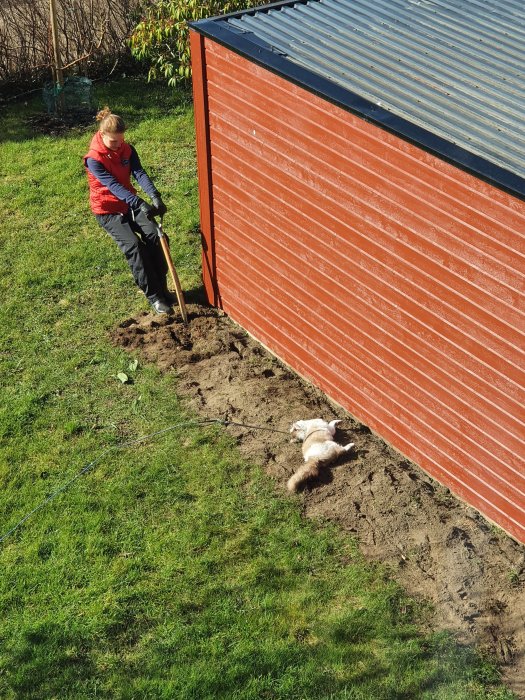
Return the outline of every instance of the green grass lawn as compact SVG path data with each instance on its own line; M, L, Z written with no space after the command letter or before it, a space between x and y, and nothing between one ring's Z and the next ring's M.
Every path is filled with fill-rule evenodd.
M222 428L189 425L125 449L113 449L0 544L0 698L254 699L423 699L460 700L512 698L489 663L443 634L422 634L425 609L407 598L378 567L366 565L353 543L329 526L304 521L297 500L279 496L258 467L243 460ZM0 392L0 538L27 513L112 446L195 418L181 408L174 374L163 375L110 344L107 334L120 322L148 306L134 286L123 257L89 212L83 161L91 133L80 129L59 137L36 135L28 126L27 117L43 109L38 101L10 106L3 114L0 147ZM173 241L175 263L185 291L200 287L197 189L191 100L188 95L134 80L97 86L97 101L123 115L130 126L128 136L170 208L164 224ZM123 385L116 377L124 371L134 380Z

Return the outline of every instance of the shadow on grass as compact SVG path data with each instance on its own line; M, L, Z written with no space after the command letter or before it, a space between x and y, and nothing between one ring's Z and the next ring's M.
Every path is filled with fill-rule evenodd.
M34 624L21 633L17 645L11 652L12 662L6 674L10 689L20 698L38 698L60 696L66 688L71 688L85 680L93 677L96 670L91 658L91 644L82 634L55 622L47 621L38 624Z

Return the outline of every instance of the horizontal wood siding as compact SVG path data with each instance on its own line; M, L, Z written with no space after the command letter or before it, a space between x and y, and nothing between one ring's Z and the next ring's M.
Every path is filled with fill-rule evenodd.
M523 282L525 203L263 69L207 39L205 48L216 281L223 309L273 352L446 486L521 541L525 542L524 396L524 289Z

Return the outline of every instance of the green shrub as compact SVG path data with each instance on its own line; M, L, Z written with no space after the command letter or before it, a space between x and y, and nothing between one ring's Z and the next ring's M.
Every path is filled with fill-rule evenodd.
M145 6L141 20L132 33L130 40L131 52L135 58L149 63L149 79L165 78L170 86L181 80L187 80L191 75L191 67L188 22L255 6L263 3L256 0L155 0Z

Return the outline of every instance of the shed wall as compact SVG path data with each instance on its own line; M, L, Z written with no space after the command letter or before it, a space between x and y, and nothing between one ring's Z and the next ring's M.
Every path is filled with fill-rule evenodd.
M523 280L525 203L362 119L294 85L212 41L192 32L195 102L204 243L204 278L209 297L275 354L468 503L525 543L525 468L523 456L524 414L524 291Z

